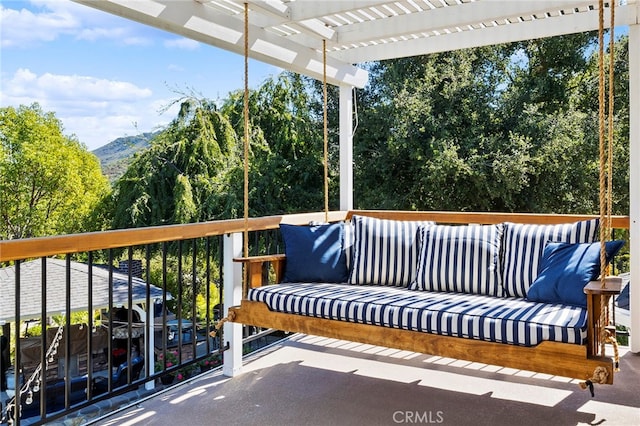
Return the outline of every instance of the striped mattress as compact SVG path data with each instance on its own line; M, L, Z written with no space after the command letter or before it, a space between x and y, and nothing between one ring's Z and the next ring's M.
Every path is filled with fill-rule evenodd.
M362 286L343 284L305 283L287 283L249 289L248 300L263 302L273 311L358 323L362 323L450 336L460 337L525 346L534 346L544 341L553 341L576 344L583 344L586 340L586 309L572 306L534 302L519 298L502 298L482 295L458 293L415 291L389 286Z

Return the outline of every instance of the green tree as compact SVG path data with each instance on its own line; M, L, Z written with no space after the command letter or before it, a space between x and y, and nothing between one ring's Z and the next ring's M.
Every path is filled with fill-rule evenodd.
M518 117L517 112L534 105L539 112L552 114L559 110L567 110L572 95L581 86L576 84L576 77L585 71L589 56L588 52L593 50L597 34L593 32L588 32L530 40L510 44L511 58L509 65L505 70L509 83L501 97L502 108L508 113L503 118L506 125L510 127L516 125Z
M93 209L110 191L108 180L102 175L98 159L74 138L63 135L62 125L53 112L44 112L37 103L30 106L0 108L0 239L13 239L34 237L96 230L90 220Z
M527 182L521 177L527 159L522 147L526 140L502 135L496 124L495 108L504 80L504 69L509 62L510 52L503 47L497 46L381 62L371 66L372 82L360 99L360 125L354 141L356 195L354 200L359 207L398 209L499 210L512 203L507 192L512 189L499 182L507 182L516 189Z
M614 48L614 104L615 108L614 125L613 185L614 209L614 214L627 214L629 207L629 123L630 116L629 109L629 66L628 35L623 35L616 40ZM581 88L571 93L571 100L576 108L586 112L584 127L590 129L588 133L594 154L597 155L598 133L598 102L594 100L598 99L598 55L595 51L589 58L586 70L575 78L574 86ZM604 60L606 73L605 80L608 85L609 50L607 47L606 56ZM606 110L608 111L608 91L605 95ZM608 40L608 36L604 38Z
M167 128L151 141L150 148L138 154L123 176L116 182L112 201L104 209L113 211L113 227L118 228L135 227L204 221L229 217L223 201L227 192L227 175L238 163L237 137L226 117L218 111L213 102L190 97L180 100L181 107L178 115Z
M322 122L312 107L312 94L306 80L300 76L292 73L283 73L276 77L268 79L256 90L250 92L249 106L251 151L250 156L250 211L251 216L260 215L322 210L323 206L323 161ZM239 91L230 94L220 110L227 115L239 135L244 135L243 106L243 92ZM234 171L235 192L242 200L242 170Z
M592 100L597 98L597 70L592 32L569 36L386 61L370 64L371 82L365 89L359 92L359 126L354 138L355 205L362 208L590 213L598 212L598 168L597 121ZM624 211L628 201L628 122L626 77L627 49L623 36L616 47L616 118L616 163L614 175L615 211Z
M537 52L537 56L527 62L531 66L536 66L537 71L517 70L511 84L502 97L499 109L500 119L506 129L531 141L529 151L531 166L527 172L528 185L521 190L517 207L519 211L570 213L597 213L599 209L598 197L599 171L597 100L598 96L598 51L594 48L595 34L586 33L549 39L545 41L530 41L531 45L542 45L546 48L527 50ZM628 86L628 54L625 36L616 43L615 56L616 95L615 130L614 210L618 212L628 211Z

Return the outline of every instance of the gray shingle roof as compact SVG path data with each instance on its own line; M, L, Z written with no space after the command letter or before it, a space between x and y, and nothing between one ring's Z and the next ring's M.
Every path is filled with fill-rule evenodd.
M42 276L42 259L22 263L20 267L20 319L39 318L41 314ZM65 312L67 299L66 290L66 260L46 258L46 309L48 315L56 315ZM88 307L88 286L89 268L87 264L71 261L70 266L71 291L70 297L71 311L86 311ZM0 323L15 321L15 279L16 273L15 266L0 269ZM93 310L108 307L109 303L109 269L94 265L92 269L93 285ZM113 271L113 299L115 307L128 304L129 287L128 282L128 275ZM132 295L133 303L144 303L146 299L146 291L147 285L144 280L133 277L132 282ZM162 298L162 289L150 285L151 300ZM166 295L170 299L170 293Z

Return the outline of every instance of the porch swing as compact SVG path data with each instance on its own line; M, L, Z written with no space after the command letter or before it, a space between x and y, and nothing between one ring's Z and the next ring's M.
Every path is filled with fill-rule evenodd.
M216 325L218 329L227 321L253 326L321 336L427 354L579 379L582 389L589 389L593 393L593 384L613 384L613 374L618 368L618 355L614 326L610 325L610 309L612 297L620 292L621 280L617 277L609 277L607 240L611 229L612 191L613 87L614 3L610 3L611 13L610 35L608 147L605 147L604 80L604 4L599 0L599 77L600 225L599 275L583 289L586 299L582 330L586 329L586 338L579 338L574 342L542 340L531 345L509 344L499 340L476 338L363 322L359 320L337 319L321 315L304 314L273 309L263 300L248 297L248 293L262 289L279 287L285 271L286 255L249 256L248 241L249 220L248 213L248 165L249 143L248 90L248 4L244 3L245 40L244 147L244 239L243 257L233 260L244 265L244 274L242 300L239 306L230 307L227 316ZM328 191L326 41L323 41L324 147L324 221L329 223ZM604 349L607 342L613 346L614 356L607 356ZM333 284L344 288L355 287L369 291L368 287ZM267 285L270 276L275 275L275 285ZM355 213L349 212L347 219ZM403 290L391 289L396 293Z

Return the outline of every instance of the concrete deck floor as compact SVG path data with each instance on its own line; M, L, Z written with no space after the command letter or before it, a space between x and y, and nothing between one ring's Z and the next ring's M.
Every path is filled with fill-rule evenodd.
M100 425L322 425L392 425L405 424L487 425L640 425L640 356L621 350L621 372L617 374L613 386L596 386L594 399L587 391L580 389L575 380L492 366L311 336L296 335L247 360L243 374L231 379L214 372L175 387L116 414L96 421Z

